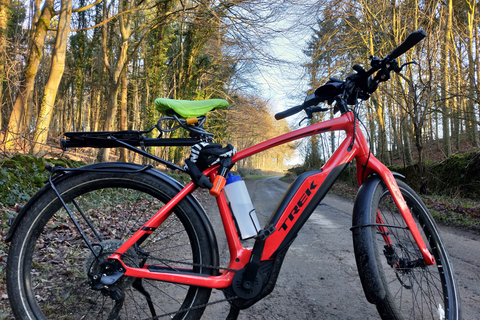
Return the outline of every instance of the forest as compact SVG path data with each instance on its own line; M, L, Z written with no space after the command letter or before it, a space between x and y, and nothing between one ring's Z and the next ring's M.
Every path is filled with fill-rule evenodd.
M67 131L143 130L153 126L161 115L152 106L157 97L190 100L221 98L230 102L230 109L209 114L207 126L219 143L231 143L241 150L261 141L296 128L298 122L275 121L272 114L274 106L254 84L263 65L273 67L286 62L269 54L270 40L301 30L311 37L297 52L301 65L290 65L305 70L297 80L298 97L303 97L332 77L343 78L352 73L352 65L357 64L367 67L372 56L384 57L413 31L423 28L428 37L398 60L400 64L415 61L378 89L360 110L375 155L388 164L409 164L431 160L439 161L455 153L479 147L480 66L478 1L472 0L388 0L333 0L303 1L231 0L0 0L0 32L1 130L2 150L5 154L24 153L38 156L59 154L58 139ZM313 138L302 146L290 145L265 152L241 165L269 170L285 169L285 159L293 158L295 146L307 165L325 161L341 138L341 133L333 133L327 137ZM180 146L153 151L172 162L182 162L189 152ZM133 153L118 149L109 155L123 160L136 161ZM319 114L311 121L319 121L336 115L331 113ZM94 158L99 157L98 150L82 152ZM176 130L171 136L186 134Z

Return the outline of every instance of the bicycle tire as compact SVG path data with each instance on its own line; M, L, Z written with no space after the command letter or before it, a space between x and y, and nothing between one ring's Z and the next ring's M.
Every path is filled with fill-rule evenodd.
M7 282L9 298L16 319L105 319L113 317L119 319L142 319L155 318L161 313L177 319L200 319L212 289L170 283L146 279L137 279L124 276L115 283L116 289L101 290L92 288L92 276L102 268L86 245L51 188L28 207L15 233L10 247L7 265ZM62 197L74 213L86 234L102 258L106 258L112 253L178 192L171 184L145 172L130 173L106 171L68 174L68 178L61 179L56 186ZM131 266L175 263L167 261L183 261L179 267L189 268L196 273L211 275L216 272L211 266L216 266L214 244L208 242L207 229L194 205L184 199L173 209L173 213L137 248L131 247L123 257L124 262ZM73 203L74 198L94 227L99 237L88 226ZM113 291L124 296L118 304L112 299ZM154 312L149 308L148 298L152 303ZM115 308L120 308L120 313L112 312Z
M400 190L407 204L428 248L435 258L435 265L427 266L422 262L420 251L406 225L385 184L376 176L366 181L360 191L354 208L353 223L353 234L354 248L358 271L368 301L375 304L382 319L440 319L455 320L460 319L459 295L455 282L452 267L446 250L434 221L426 207L417 194L406 184L402 181L397 181ZM382 229L374 224L383 224L387 229ZM381 220L377 220L377 212L380 212ZM385 240L385 234L391 240ZM394 245L387 245L388 241Z

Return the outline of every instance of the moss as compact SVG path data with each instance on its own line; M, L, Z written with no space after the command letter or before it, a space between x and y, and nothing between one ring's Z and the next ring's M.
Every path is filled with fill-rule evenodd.
M24 203L39 189L43 186L48 177L49 173L44 170L47 163L53 166L76 167L83 165L83 162L75 162L70 160L60 159L45 159L40 157L36 157L28 155L16 155L12 157L4 159L0 161L0 207L12 207L17 203Z
M475 199L480 198L480 151L471 151L473 152L462 154L455 154L439 163L435 163L429 162L424 164L424 177L420 179L420 172L418 164L407 166L389 166L390 170L398 172L406 177L406 181L414 190L419 191L422 189L428 194L435 194L451 196L457 196Z
M441 195L451 197L458 197L477 200L480 198L480 149L469 153L461 154L456 154L439 163L431 162L425 162L423 166L423 179L420 174L420 168L418 164L409 165L407 166L397 165L387 166L390 170L405 176L405 182L417 192L428 195ZM355 166L349 166L341 173L340 180L347 183L352 186L357 186L356 177ZM291 174L302 167L299 167L288 170ZM296 176L304 171L300 170Z

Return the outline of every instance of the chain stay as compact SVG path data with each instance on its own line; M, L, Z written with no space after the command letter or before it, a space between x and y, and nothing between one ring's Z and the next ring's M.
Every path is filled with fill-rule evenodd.
M171 312L155 316L155 317L146 318L143 320L153 320L158 319L164 317L175 315L180 313L203 308L212 305L224 302L229 302L238 299L239 297L235 295L224 299L206 303L198 306L187 308L181 309L174 312ZM226 267L216 266L203 264L184 262L186 261L180 261L165 259L161 259L153 257L149 257L149 259L165 262L171 263L188 265L196 267L203 267L211 269L230 271L237 272L240 270L236 269Z

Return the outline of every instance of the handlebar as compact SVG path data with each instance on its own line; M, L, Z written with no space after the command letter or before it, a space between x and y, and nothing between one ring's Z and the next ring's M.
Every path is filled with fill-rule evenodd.
M275 114L274 116L276 120L279 120L288 117L297 113L305 109L304 104L296 106Z
M354 87L358 86L359 89L367 92L360 96L362 99L367 100L372 92L373 93L376 89L379 82L388 80L390 71L394 70L398 72L402 69L398 67L395 59L409 50L427 36L426 32L423 30L418 30L411 33L404 41L381 60L377 58L373 58L371 62L371 67L367 72L361 67L357 65L353 67L357 74L348 77L343 88L349 87L349 81L356 83L352 86ZM326 111L328 109L317 107L310 107L326 100L312 94L307 97L302 105L295 106L281 112L275 114L275 119L278 120L291 116L303 110L307 111L307 116L311 117L312 112ZM376 78L372 81L370 77L374 72L379 71ZM331 79L337 82L341 81L333 78ZM352 105L350 98L347 103ZM386 66L390 64L390 68Z
M405 40L405 41L396 48L389 54L382 60L386 62L387 62L395 59L406 52L410 49L427 36L426 32L423 30L413 31Z

